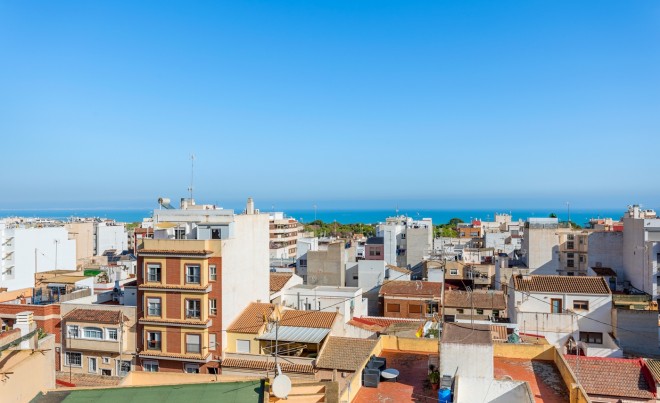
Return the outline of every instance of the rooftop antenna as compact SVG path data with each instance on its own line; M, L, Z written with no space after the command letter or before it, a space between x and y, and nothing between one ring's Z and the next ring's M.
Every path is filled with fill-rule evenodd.
M188 189L190 198L191 201L193 198L193 190L194 170L194 161L195 157L192 153L190 157L191 161L191 176L190 185Z

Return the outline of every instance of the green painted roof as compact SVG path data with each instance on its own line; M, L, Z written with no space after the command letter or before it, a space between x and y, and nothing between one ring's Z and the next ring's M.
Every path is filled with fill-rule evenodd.
M262 396L263 392L260 381L243 382L190 384L160 386L138 387L125 387L101 389L55 391L37 395L30 403L115 403L141 403L154 402L163 403L170 402L175 403L188 401L198 403L215 403L219 402L228 403L259 403L263 401Z

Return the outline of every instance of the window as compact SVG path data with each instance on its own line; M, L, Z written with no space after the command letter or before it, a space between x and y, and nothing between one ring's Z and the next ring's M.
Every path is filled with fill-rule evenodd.
M567 238L569 241L573 241L574 239L574 234L569 234L568 233Z
M464 313L464 309L462 308L457 308L456 310L458 314L462 314Z
M200 284L200 266L198 265L189 265L191 266L186 266L186 283L199 284Z
M602 338L602 333L594 332L580 332L580 341L587 343L597 344L601 344L603 343Z
M567 262L567 267L574 267L574 260L572 259L568 259Z
M406 239L406 234L404 233L401 234L401 239Z
M96 373L97 371L97 358L95 357L89 357L88 360L88 372L91 373Z
M216 265L209 265L209 280L212 281L216 281L217 279L217 269Z
M426 311L427 315L432 315L437 313L438 311L438 303L436 302L428 302L426 306Z
M500 316L500 311L498 310L493 310L492 313L493 318L499 318Z
M71 338L76 338L80 337L80 333L79 328L77 325L68 325L67 330L68 328L68 337Z
M408 307L409 309L409 313L412 313L417 314L422 312L422 305L412 304Z
M573 309L576 310L589 310L589 302L585 300L576 300L574 301L573 302Z
M387 312L392 312L396 313L400 312L400 304L389 303L388 305L387 303Z
M101 375L104 376L112 376L112 370L110 369L101 369Z
M216 350L217 346L216 335L217 334L211 333L209 335L209 350Z
M100 328L88 327L89 328L84 328L83 332L85 338L96 339L103 339L103 332Z
M161 282L161 268L160 264L148 264L147 267L147 281L150 282Z
M570 259L574 258L574 255L576 254L572 253L567 253L567 257Z
M187 373L199 373L199 364L193 363L185 363L184 366L184 372Z
M185 239L185 228L180 228L182 229L176 228L175 231L175 239Z
M305 267L307 266L307 260L305 259L300 259L299 264L300 262L300 266Z
M215 316L217 313L217 300L215 299L209 299L209 314Z
M65 364L66 366L77 367L82 367L82 353L74 352L66 352L65 357Z
M186 318L200 318L201 316L201 301L199 300L186 300Z
M657 253L656 260L657 263L660 264L660 253Z
M482 315L484 314L484 310L482 309L477 309L476 311L477 315Z
M356 275L354 275L353 278L353 280L357 280L360 278Z
M250 340L242 340L238 339L240 340L236 340L236 349L237 353L250 353Z
M197 334L186 334L186 352L189 353L195 353L199 354L201 351L201 335Z
M145 360L142 364L143 368L143 371L148 372L158 372L159 370L159 366L158 361Z
M102 363L105 364L109 364L110 362L110 357L102 357Z
M161 332L157 332L149 331L147 333L147 349L150 350L160 350L161 348Z
M450 275L458 275L458 269L450 269Z
M106 328L107 335L107 339L110 340L118 340L118 333L117 329L113 328L108 328L107 330Z
M560 299L551 299L551 313L562 313L563 309L562 308L562 300Z
M580 263L584 263L585 262L585 258L584 255L580 255L579 257L579 261Z
M572 241L568 241L567 244L567 249L571 249L570 250L574 249L574 242Z
M218 372L218 368L214 367L208 367L207 370L208 370L208 374L216 374L217 376Z
M584 244L584 237L579 237L579 243L580 245Z
M159 298L149 298L147 299L148 311L148 316L155 316L160 317L161 315L161 299Z
M215 229L211 229L211 239L221 239L221 229L213 228Z
M128 374L131 370L131 361L123 361L123 360L117 362L117 372L120 376L124 376Z

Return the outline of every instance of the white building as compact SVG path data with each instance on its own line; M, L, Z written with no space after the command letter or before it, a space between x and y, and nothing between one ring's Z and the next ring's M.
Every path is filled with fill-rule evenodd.
M294 219L285 217L283 212L274 212L269 213L270 251L270 259L294 260L297 256L297 241L302 235L303 229L303 225Z
M297 243L296 270L296 274L303 278L303 280L306 284L307 280L308 253L308 251L319 251L319 239L316 237L303 237L297 239Z
M127 232L124 223L119 223L112 221L103 221L94 224L95 237L94 256L102 255L105 251L114 249L119 253L128 249L128 241Z
M10 291L23 288L34 287L34 273L55 270L76 270L76 246L74 240L70 240L67 230L63 227L27 227L23 224L13 223L6 220L0 220L0 288L6 288Z
M281 296L282 304L286 307L300 310L315 311L338 312L343 316L344 322L348 322L355 316L367 316L367 300L362 298L362 289L358 287L338 287L326 286L298 285L282 291Z
M612 297L610 290L603 277L543 275L521 275L512 277L508 292L508 303L509 317L512 323L516 323L521 333L542 335L551 343L566 353L568 348L578 343L584 354L588 356L615 357L622 357L622 352L610 334L613 330L611 317Z
M389 264L410 269L417 273L421 273L421 266L423 261L431 254L433 246L433 227L431 218L424 218L420 220L413 220L411 217L401 216L387 218L385 223L378 224L376 228L376 237L383 237L384 247L384 260Z
M658 270L660 263L660 221L653 210L642 210L637 205L630 207L624 216L623 253L623 267L626 280L630 281L632 286L649 294L657 301L660 297L658 290L660 281L660 274Z
M522 247L523 259L526 266L533 272L537 272L537 274L556 274L559 269L559 239L557 235L559 224L557 218L529 218L525 224Z

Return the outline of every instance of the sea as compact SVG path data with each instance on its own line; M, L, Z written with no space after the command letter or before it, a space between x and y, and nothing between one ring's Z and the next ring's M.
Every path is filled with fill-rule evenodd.
M405 215L416 219L431 218L434 224L448 223L453 218L458 218L466 222L477 219L487 221L493 220L495 213L505 213L510 214L513 220L524 219L532 217L547 217L552 213L556 214L561 221L567 220L569 212L546 209L497 211L486 209L445 209L441 210L425 209L390 210L348 209L309 209L305 210L297 209L285 210L277 209L284 212L286 216L296 219L304 223L308 223L318 219L327 222L336 222L342 224L358 223L371 224L385 221L387 217L398 215ZM34 217L67 220L73 217L94 217L114 220L128 223L141 222L145 218L151 217L153 209L62 209L0 210L0 218L9 217ZM580 225L585 225L591 218L607 218L620 219L624 213L623 209L570 210L570 220Z

